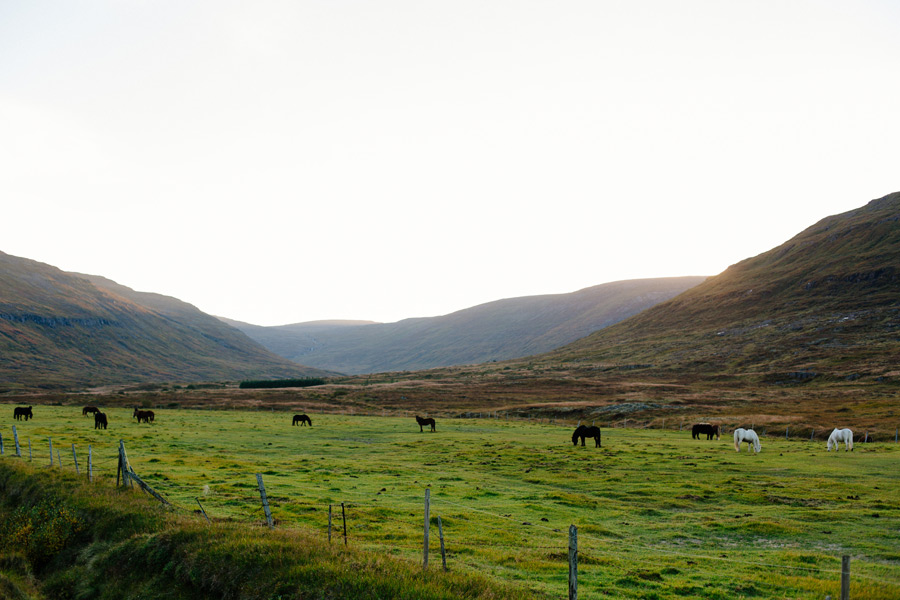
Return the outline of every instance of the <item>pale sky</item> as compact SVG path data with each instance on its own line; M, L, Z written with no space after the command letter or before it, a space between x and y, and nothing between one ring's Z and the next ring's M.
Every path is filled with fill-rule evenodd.
M379 1L1 0L0 5L0 250L73 271L102 275L137 290L173 295L209 313L267 326L328 318L386 321L444 314L500 298L567 292L615 280L718 273L733 263L775 247L823 217L850 210L900 188L900 1L690 0L516 0Z

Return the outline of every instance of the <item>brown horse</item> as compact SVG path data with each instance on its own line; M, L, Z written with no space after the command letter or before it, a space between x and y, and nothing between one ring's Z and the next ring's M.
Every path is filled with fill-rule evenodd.
M308 423L310 427L312 426L311 419L305 414L298 414L294 416L292 422L292 426L300 423L300 426L304 426Z
M134 408L133 418L137 417L138 423L145 422L149 424L153 422L155 417L154 413L150 410L144 411Z
M28 419L33 418L32 407L30 406L28 407L16 407L14 410L14 416L15 420L22 420L23 418L27 421Z
M87 406L83 408L82 414L83 416L87 416L89 414L95 414L100 412L100 411L97 407L93 406Z
M416 415L416 420L420 427L420 432L424 432L423 426L430 425L431 430L432 432L436 431L436 421L432 418L422 418Z
M95 429L107 429L108 422L106 414L98 411L94 413L95 423Z

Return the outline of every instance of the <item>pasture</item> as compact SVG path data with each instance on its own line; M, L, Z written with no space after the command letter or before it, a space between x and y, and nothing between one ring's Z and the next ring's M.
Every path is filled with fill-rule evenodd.
M95 430L93 417L83 417L79 406L34 406L34 420L14 422L11 405L0 418L6 460L13 460L12 425L16 426L26 461L29 439L35 465L49 465L48 436L62 460L61 468L73 469L71 444L75 444L83 473L90 443L98 486L115 479L117 441L123 439L133 469L185 514L198 509L197 498L213 520L244 520L255 535L266 535L255 474L262 473L277 528L303 528L326 536L330 503L334 520L333 543L342 544L341 502L347 519L348 543L421 562L424 489L430 486L432 529L429 569L441 568L436 518L442 519L450 570L475 571L528 587L537 596L564 598L567 578L567 530L571 523L579 528L579 598L810 598L839 597L840 555L852 556L852 599L900 598L900 444L857 444L854 452L825 453L825 443L763 437L761 454L735 453L730 433L719 441L693 440L690 432L603 428L603 448L572 446L573 427L491 419L437 419L436 432L421 431L414 418L310 414L314 427L292 427L288 412L157 409L154 424L137 424L130 408L107 408L108 430Z

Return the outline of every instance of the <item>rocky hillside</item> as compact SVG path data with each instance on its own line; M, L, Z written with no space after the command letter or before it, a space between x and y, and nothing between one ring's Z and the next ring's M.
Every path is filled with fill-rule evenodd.
M900 376L900 192L873 201L856 210L823 219L780 246L739 263L681 295L625 321L542 357L550 362L629 364L682 373L752 374L770 381L807 381L814 378L884 380Z
M502 360L544 352L563 345L636 314L658 303L673 297L703 281L705 277L681 277L625 281L603 284L567 294L545 295L499 300L438 317L409 319L393 323L339 322L315 322L273 327L263 327L228 321L267 348L289 359L321 368L352 374L423 369L445 366Z
M140 293L103 278L64 272L52 266L0 252L0 390L28 387L63 387L150 381L199 381L322 375L322 371L295 364L264 349L242 333L186 303L162 295Z

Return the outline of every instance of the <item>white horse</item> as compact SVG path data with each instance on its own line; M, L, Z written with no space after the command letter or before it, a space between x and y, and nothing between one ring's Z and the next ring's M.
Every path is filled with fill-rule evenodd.
M832 447L834 447L835 451L838 451L841 442L845 442L845 451L853 451L853 432L849 428L839 429L835 428L828 439L827 446L827 451L831 451Z
M761 452L761 444L758 436L754 430L750 429L737 428L734 432L734 446L736 451L740 452L742 442L748 442L748 452L750 452L752 446L756 453Z

